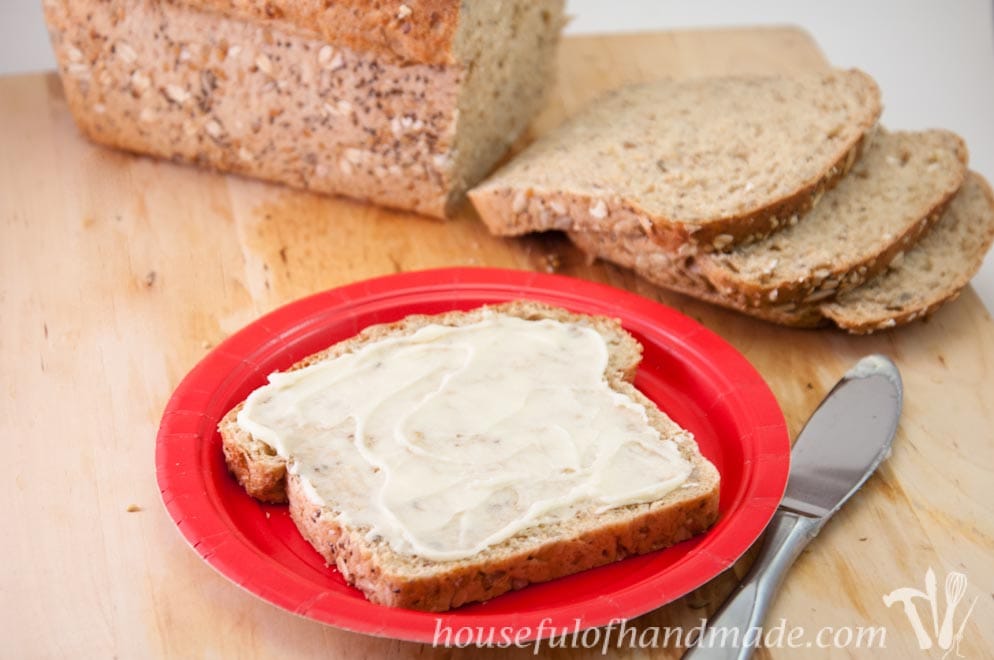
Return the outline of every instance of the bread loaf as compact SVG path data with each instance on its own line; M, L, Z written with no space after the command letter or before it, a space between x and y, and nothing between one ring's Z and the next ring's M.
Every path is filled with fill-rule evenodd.
M460 202L467 187L482 178L524 128L539 107L553 70L562 16L562 0L460 3L455 0L369 3L353 0L331 3L302 0L44 0L45 13L68 105L82 132L95 141L118 148L265 179L319 192L340 194L434 216L446 215Z

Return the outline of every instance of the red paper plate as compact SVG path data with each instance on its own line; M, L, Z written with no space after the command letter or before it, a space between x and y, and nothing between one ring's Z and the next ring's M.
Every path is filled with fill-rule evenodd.
M406 640L433 643L437 630L483 629L523 641L563 634L637 616L682 596L726 570L756 540L780 502L787 480L790 446L784 418L771 391L746 359L718 336L678 312L634 294L584 280L520 271L457 268L414 272L368 280L321 293L284 306L233 335L204 358L180 384L166 408L157 438L156 467L162 498L175 523L195 551L222 574L254 594L293 613L348 630ZM720 519L709 532L671 548L538 585L441 614L389 608L370 603L319 556L298 533L284 506L263 505L249 498L226 471L216 426L222 415L266 381L267 375L375 323L394 321L413 313L435 313L521 298L543 301L578 312L616 316L646 349L635 384L680 424L694 433L704 454L715 464L721 476Z

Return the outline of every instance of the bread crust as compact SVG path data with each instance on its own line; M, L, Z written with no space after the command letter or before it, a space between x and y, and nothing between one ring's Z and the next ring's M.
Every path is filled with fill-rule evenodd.
M600 514L588 513L576 519L540 526L540 534L530 529L484 551L484 556L445 562L432 562L396 552L383 541L369 540L366 529L343 526L337 519L335 511L310 500L303 491L299 477L284 468L285 479L271 466L256 465L264 454L251 444L263 445L238 427L236 419L241 403L224 416L219 427L228 468L249 494L268 501L289 500L290 513L302 534L329 563L335 565L349 583L362 590L371 601L384 605L439 612L468 603L488 599L535 582L545 581L671 545L707 529L718 518L719 476L713 465L702 456L693 441L677 443L682 455L693 463L693 471L686 484L657 502L619 507ZM609 358L606 374L611 385L645 405L652 421L658 428L676 428L672 421L630 384L641 356L641 345L623 330L616 319L573 314L565 310L527 301L520 301L488 307L499 313L530 319L546 318L585 323L600 332L608 340ZM292 366L291 370L353 350L367 342L387 336L412 333L427 323L460 324L480 319L482 309L431 316L413 315L395 323L368 327L358 335L304 359Z
M757 307L748 304L745 300L719 292L710 281L692 266L688 266L688 259L669 255L654 244L643 231L633 230L621 235L605 232L568 232L569 239L580 249L590 255L632 270L652 284L732 310L744 313L774 324L799 328L816 328L824 326L827 322L816 305L788 303L779 306Z
M91 140L118 149L272 181L313 192L335 194L437 217L452 215L464 199L464 192L495 164L537 111L552 71L560 24L561 1L545 0L528 6L521 0L495 26L481 10L466 10L470 33L448 34L458 26L459 4L440 0L408 5L412 12L397 24L390 17L403 3L326 2L315 0L208 0L161 2L154 0L46 0L44 8L68 107L81 131ZM430 22L424 44L415 30L404 31L413 22ZM496 30L493 43L480 39L480 22ZM468 62L447 61L457 47L467 49ZM502 41L517 33L517 48L509 54ZM392 48L414 59L384 57ZM338 22L340 16L355 18L358 23ZM433 46L432 37L449 45ZM306 28L313 13L315 29ZM500 6L479 4L496 12Z
M322 0L178 0L177 4L209 10L283 30L291 29L302 34L345 46L353 50L372 53L391 63L406 64L449 65L456 63L454 43L460 16L461 1L457 0L423 0L407 3L401 1L337 0L333 3Z
M436 612L448 610L468 603L488 600L504 593L663 548L688 539L712 526L718 515L718 490L702 492L665 509L649 510L632 517L571 538L561 538L507 554L498 559L484 562L451 562L446 570L421 576L394 571L369 546L362 533L356 530L345 530L300 492L299 479L293 474L288 483L291 516L303 535L330 565L336 566L346 580L364 592L369 600L382 605Z
M222 438L222 448L228 470L233 474L240 485L254 498L267 503L280 504L287 502L287 474L285 461L276 455L269 447L253 438L237 425L237 415L244 405L240 403L223 417L218 427Z

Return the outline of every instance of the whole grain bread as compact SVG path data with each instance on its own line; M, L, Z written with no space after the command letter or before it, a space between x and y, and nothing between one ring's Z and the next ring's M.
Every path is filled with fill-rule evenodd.
M863 284L834 298L817 302L791 302L759 307L748 304L742 298L723 294L690 261L669 254L638 230L623 234L588 232L570 232L570 239L586 253L631 269L654 284L777 324L803 328L819 327L831 323L854 334L864 334L899 326L931 315L945 303L954 300L980 267L994 239L994 196L988 183L977 172L969 172L963 185L946 207L935 224L911 248L892 259L887 269Z
M631 384L641 357L641 345L612 318L580 315L526 300L489 307L495 312L527 319L551 319L590 326L604 337L610 351L605 375L612 388L645 406L651 424L665 437L676 440L681 454L694 465L686 485L651 503L628 505L600 512L582 512L574 519L534 526L469 558L441 562L396 552L385 541L368 539L367 530L337 521L333 504L318 507L303 492L300 476L288 473L274 452L242 430L237 423L238 405L219 424L226 461L232 473L251 495L267 501L289 500L291 515L305 538L352 584L362 590L371 601L385 605L439 612L534 584L675 544L707 529L717 518L719 476L713 465L701 455L695 441ZM356 336L309 357L292 367L297 369L323 359L346 353L384 337L411 334L427 324L461 325L481 320L484 309L429 316L411 316L394 324L371 326Z
M457 36L462 2L458 0L432 0L373 2L366 0L336 0L332 3L321 0L175 0L179 4L212 11L265 25L275 25L288 32L317 33L324 41L341 45L355 51L364 51L396 64L412 64L450 65L457 63L455 43Z
M880 129L850 173L796 224L766 239L719 254L701 255L696 265L725 297L742 297L747 305L768 306L792 302L817 302L856 287L886 268L892 259L906 251L937 220L966 177L967 149L961 138L945 130L888 133Z
M668 250L722 250L763 237L792 224L850 169L881 112L879 89L870 77L856 69L785 77L735 77L668 80L617 89L588 105L583 111L539 140L470 192L470 198L491 233L513 235L552 229L625 233L637 225Z
M44 0L44 9L67 102L80 130L96 143L264 179L319 192L334 193L435 216L448 214L460 203L467 188L485 175L527 125L540 106L553 71L559 32L563 23L562 0L465 3L448 0L413 3L312 2L308 0L190 0L171 2L152 0Z
M683 257L672 254L651 240L643 229L632 227L624 233L601 231L568 231L569 239L587 255L630 269L652 284L723 307L748 314L775 324L805 328L818 327L827 324L816 305L799 305L792 303L758 307L746 304L741 298L725 296L696 268Z
M838 326L854 333L867 333L908 323L932 314L943 304L955 299L979 269L994 239L994 195L988 182L978 173L971 172L963 186L933 229L921 239L915 247L893 262L888 270L860 287L840 295L833 301L820 305L819 311Z

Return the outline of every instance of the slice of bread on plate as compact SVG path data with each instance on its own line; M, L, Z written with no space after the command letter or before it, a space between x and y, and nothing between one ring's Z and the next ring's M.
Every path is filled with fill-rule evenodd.
M631 269L654 284L778 324L796 327L815 327L831 323L852 333L862 334L897 326L931 315L944 303L955 299L980 267L994 237L994 196L988 183L977 172L969 172L963 185L949 203L933 227L924 234L913 247L892 259L885 270L860 286L823 301L808 303L786 303L775 306L756 306L745 304L741 298L724 295L697 268L688 268L684 259L673 257L637 230L623 234L572 232L568 235L576 245L589 254Z
M556 229L575 231L625 231L630 224L640 226L667 250L723 250L737 244L757 240L796 222L796 218L814 206L825 191L833 187L858 158L865 136L875 126L881 110L879 89L869 76L854 69L791 76L744 76L662 81L619 88L589 104L583 111L538 140L470 193L472 202L490 231L501 236Z
M612 318L576 314L529 300L429 316L413 315L395 323L371 327L270 377L270 382L232 409L218 424L227 466L249 494L268 502L288 501L292 518L305 539L374 603L437 612L675 544L707 529L718 517L719 475L692 437L631 384L641 357L641 345Z

